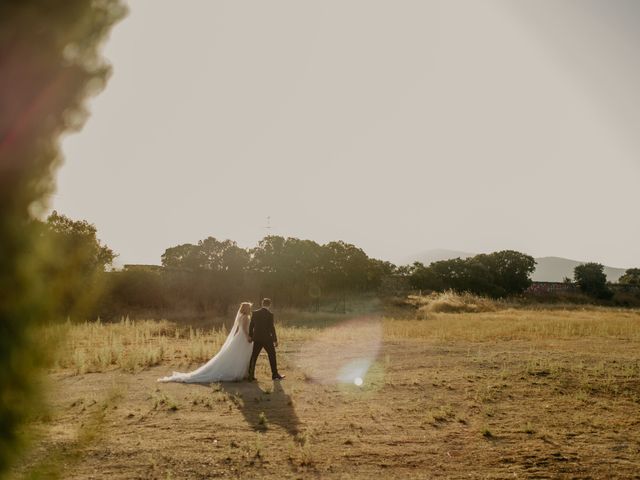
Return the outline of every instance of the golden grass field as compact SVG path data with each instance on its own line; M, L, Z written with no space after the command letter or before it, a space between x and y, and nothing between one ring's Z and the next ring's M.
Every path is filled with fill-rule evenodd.
M280 383L271 382L266 357L259 358L258 382L205 385L157 384L156 379L175 370L190 370L211 357L225 338L226 331L195 330L164 322L150 321L64 325L43 329L42 338L59 339L61 345L47 379L47 406L29 428L34 440L31 452L14 472L15 479L35 472L45 477L77 479L332 478L626 478L640 477L640 311L590 308L586 310L501 310L473 313L443 313L420 310L418 319L392 319L373 316L335 322L326 328L280 327L279 361L287 379ZM360 387L349 381L349 369L370 366ZM335 381L346 374L345 384Z

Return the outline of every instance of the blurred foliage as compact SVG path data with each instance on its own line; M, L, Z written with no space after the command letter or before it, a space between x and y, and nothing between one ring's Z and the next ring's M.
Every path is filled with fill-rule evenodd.
M61 161L59 139L62 134L80 128L88 114L83 101L103 87L109 75L109 68L98 53L101 44L112 26L125 15L126 9L119 0L3 0L0 4L0 150L0 477L6 472L19 451L21 425L35 406L37 395L37 373L43 359L43 350L37 343L32 327L41 321L51 318L58 307L58 299L42 273L50 251L42 237L42 226L32 220L42 215L46 208L46 197L54 188L53 174Z

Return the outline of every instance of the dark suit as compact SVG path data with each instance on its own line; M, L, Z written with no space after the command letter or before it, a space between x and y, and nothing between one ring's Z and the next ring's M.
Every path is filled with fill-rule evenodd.
M253 340L253 348L249 368L249 378L253 379L255 375L255 367L258 356L263 348L267 351L272 374L272 378L279 376L277 368L276 355L274 343L277 343L277 337L274 325L274 319L273 315L268 309L264 307L252 313L249 329L249 335Z

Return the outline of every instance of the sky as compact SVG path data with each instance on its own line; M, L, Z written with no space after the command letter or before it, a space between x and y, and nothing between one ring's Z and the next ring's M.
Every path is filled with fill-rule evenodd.
M405 264L415 255L438 248L475 252L515 249L536 256L553 255L623 267L640 266L640 221L637 213L640 194L640 55L640 3L633 0L482 0L404 0L396 2L369 0L286 1L130 0L130 15L115 28L103 51L114 71L105 91L90 102L91 116L82 131L63 139L65 163L59 171L57 193L52 197L51 209L96 224L100 239L120 254L117 263L158 263L165 248L214 236L250 248L268 233L320 241L345 240L362 248L371 256Z

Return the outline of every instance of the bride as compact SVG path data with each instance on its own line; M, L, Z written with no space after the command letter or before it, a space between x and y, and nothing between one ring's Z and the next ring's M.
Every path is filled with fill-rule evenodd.
M240 306L233 325L227 338L218 353L205 364L193 371L187 373L175 372L170 376L160 378L157 382L209 383L223 381L235 381L244 379L247 374L253 345L249 337L248 329L251 315L251 303L243 302Z

